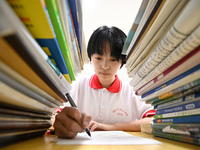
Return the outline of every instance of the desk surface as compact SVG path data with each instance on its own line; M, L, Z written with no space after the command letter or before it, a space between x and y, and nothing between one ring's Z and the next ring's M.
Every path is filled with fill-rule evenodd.
M54 136L48 136L40 137L33 139L21 142L0 148L2 150L67 150L65 149L74 150L95 150L101 150L99 149L108 150L112 149L117 150L139 150L137 149L144 150L190 150L200 149L200 146L195 145L191 144L184 143L157 137L155 137L152 135L147 134L139 132L127 132L133 135L156 140L162 142L162 144L156 145L90 145L55 145L57 144L50 141L56 137Z

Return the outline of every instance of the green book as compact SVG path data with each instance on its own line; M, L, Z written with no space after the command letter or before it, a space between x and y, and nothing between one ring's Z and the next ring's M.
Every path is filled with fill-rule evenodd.
M60 20L58 13L58 11L56 5L55 0L45 0L46 6L49 13L50 17L55 33L57 37L58 42L66 64L71 78L74 82L75 79L75 74L70 53L64 34Z

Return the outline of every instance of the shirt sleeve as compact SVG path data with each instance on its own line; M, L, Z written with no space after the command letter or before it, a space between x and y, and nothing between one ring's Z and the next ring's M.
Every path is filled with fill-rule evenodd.
M150 110L143 114L142 118L145 118L146 117L155 115L155 110L153 109L151 110Z

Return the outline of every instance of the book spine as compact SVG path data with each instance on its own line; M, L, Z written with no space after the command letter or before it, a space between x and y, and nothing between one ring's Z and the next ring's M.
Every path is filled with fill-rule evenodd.
M51 20L53 26L57 37L58 38L58 42L60 46L61 50L65 60L65 62L69 71L70 76L73 82L75 79L75 75L73 67L71 58L70 53L68 49L68 46L65 39L62 27L60 21L60 17L59 19L58 13L55 2L54 0L45 0L45 1Z
M47 11L40 0L32 0L28 1L24 0L18 1L19 0L14 0L12 1L8 1L10 5L29 31L50 58L59 69L60 71L70 84L71 82L71 78L70 80L69 72L66 65L56 38L53 29L51 25L50 19ZM32 13L31 9L32 9L38 10L33 13ZM15 7L18 6L22 6L23 4L23 7ZM38 15L39 13L40 17L38 19Z
M191 103L180 105L181 106L172 107L164 109L156 110L156 113L155 114L157 115L169 113L182 111L187 110L195 109L196 108L200 108L200 101L198 101L196 102Z
M81 59L83 60L82 55L81 40L81 36L79 24L79 16L77 8L76 1L74 0L68 0L70 7L72 18L74 23L75 31L77 39L78 44L79 46Z
M172 53L168 56L156 67L139 83L135 86L134 90L138 89L151 80L163 72L177 62L182 58L192 51L200 45L200 26L198 26L181 44L174 49Z
M143 98L163 88L164 88L169 85L187 76L196 71L200 69L200 64L196 66L185 72L178 76L163 84L161 84L161 85L146 93L141 96Z
M156 123L200 123L200 115L194 115L192 116L181 117L173 118L157 119L153 119L153 122Z
M164 114L154 115L155 120L156 119L160 118L158 119L165 118L180 117L187 116L196 115L200 114L200 108L196 108L198 109L194 109L185 111L176 112L172 113L168 113Z
M194 94L192 93L199 92L200 90L200 85L198 85L196 86L191 88L179 93L164 99L155 101L150 104L153 106L155 106L160 104L169 102L170 101L175 100L179 98L181 98L190 94Z
M152 131L152 133L155 137L156 136L169 139L177 141L189 143L193 144L200 145L200 142L198 138L194 138L192 137L186 136L175 134L166 133L160 132Z
M174 95L188 89L193 87L199 84L200 80L199 75L200 77L200 72L199 70L187 76L182 79L179 79L181 80L174 82L176 83L171 84L168 86L158 91L156 91L156 92L141 99L143 101L149 101L161 99L164 99Z
M198 100L200 97L200 92L198 92L196 93L182 97L171 101L156 105L155 107L154 105L154 109L162 109L170 106L170 107L175 105L178 104L185 102L189 102L193 100Z
M181 70L185 69L183 67L183 66L188 64L191 61L195 59L196 61L196 55L200 55L200 47L197 47L197 48L184 57L173 65L166 70L162 73L157 76L156 77L145 84L136 91L136 95L140 95L139 96L143 94L144 94L145 91L148 91L149 88L152 88L150 87L156 85L154 84L161 80L168 75L170 75L170 73L174 72L177 67L177 69L182 68L184 69L181 69ZM194 59L192 58L195 57Z

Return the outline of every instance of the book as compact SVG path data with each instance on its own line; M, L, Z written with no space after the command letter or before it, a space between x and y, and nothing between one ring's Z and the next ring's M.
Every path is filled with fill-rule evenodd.
M171 118L157 119L153 119L153 122L156 123L200 123L200 115L193 115L191 116L181 117Z
M191 135L195 133L199 133L200 129L200 124L191 123L183 124L161 124L155 123L154 125L153 123L151 127L154 129L157 129L157 131L160 130L163 132L170 133L176 133L180 134Z
M36 92L42 96L61 106L63 105L64 100L47 85L33 70L15 51L1 36L0 39L0 54L1 52L0 59L1 59L0 64L1 68L0 66L1 71L2 71L13 78L14 79L18 80L21 84L25 85L29 88ZM6 49L6 53L4 52Z
M79 13L80 12L80 8L78 12L78 7L77 5L78 1L76 0L68 0L69 4L69 8L71 12L73 23L74 23L75 31L79 47L81 56L82 61L83 60L82 55L82 49L81 45L82 41L82 33L80 31L80 24L79 26L80 21L80 17L81 17Z
M2 102L8 104L13 104L13 105L27 108L31 110L33 110L46 113L50 113L50 114L55 112L55 110L54 109L49 107L46 105L41 103L36 100L29 97L14 89L7 85L1 81L0 80L0 85L1 89L0 94L0 102Z
M126 52L131 42L131 40L132 40L138 26L142 18L148 3L149 3L149 0L143 0L141 4L138 12L135 18L130 30L129 31L124 45L122 50L122 54L125 55L126 55Z
M162 1L155 0L153 1L149 1L149 2L141 19L140 23L128 48L126 52L127 58L128 61L131 55L135 50L135 49L139 44L141 40L144 36L155 20L160 11L162 7L165 2L166 1L160 0Z
M35 138L41 136L43 136L47 129L48 128L44 128L42 129L37 129L22 131L18 130L20 131L11 132L7 133L0 133L0 147L1 147L15 143L26 140Z
M200 101L194 101L196 102L191 102L184 104L176 106L173 107L172 105L172 107L160 109L156 110L156 113L155 114L157 115L169 113L182 111L186 110L190 110L198 108L200 108Z
M169 0L171 1L166 1L156 19L142 40L140 45L138 45L137 49L132 54L130 58L127 62L127 67L129 71L132 74L136 72L131 68L135 68L138 64L142 63L141 61L150 54L150 52L154 49L153 47L158 44L163 37L167 30L172 26L178 15L186 4L187 1L177 1Z
M194 50L196 51L196 47L198 50L198 46L200 45L199 39L200 31L200 26L198 26L185 40L170 53L162 62L158 65L144 78L134 87L134 89L138 89L139 88L151 80L158 75L163 72L177 62Z
M170 107L186 103L194 101L200 100L200 92L195 92L197 93L192 94L179 98L177 98L177 99L166 102L160 103L162 104L158 104L154 106L154 110L155 108L156 110Z
M36 40L56 66L67 80L70 84L71 83L71 79L70 78L68 69L65 62L61 51L58 43L57 38L54 32L54 30L50 21L48 12L45 7L42 1L40 0L33 0L29 1L23 0L20 1L16 0L15 1L11 0L7 0L7 1L21 20L27 28L31 34ZM37 11L32 12L32 9ZM23 7L16 7L18 6L22 6L23 4Z
M186 90L199 84L200 78L199 79L200 73L199 69L198 71L195 72L181 79L180 80L175 82L176 83L170 84L171 85L165 87L165 88L160 89L160 90L153 93L141 99L143 101L149 101L154 100L152 101L159 99L163 99L171 96L177 93L181 93L179 92Z
M8 114L12 115L25 116L38 118L51 119L51 116L48 114L43 114L35 112L33 112L35 113L22 110L19 110L7 107L2 107L1 105L0 109L0 113L3 114Z
M181 79L182 79L187 76L195 72L196 70L197 72L200 68L200 62L199 64L183 73L168 81L158 86L150 91L146 93L142 94L141 98L143 98L163 88L164 88L169 85L175 83L175 82L180 80Z
M71 9L69 3L69 1L66 1L66 5L67 9L68 18L70 30L72 34L73 39L72 37L73 42L75 45L76 49L78 53L79 60L82 71L83 69L83 63L82 56L79 46L80 48L79 44L81 43L78 43L77 34L76 36L74 21L72 15Z
M183 11L175 22L174 24L169 30L160 42L153 51L148 58L148 59L140 68L134 76L134 84L132 81L132 86L134 86L137 84L153 69L177 47L190 33L198 27L199 23L198 17L197 16L200 12L197 11L200 11L197 4L193 1L190 1L184 9ZM187 25L183 23L186 21L189 23ZM195 17L190 17L190 16L194 16Z
M60 18L58 14L57 6L56 5L55 0L45 0L46 5L51 21L56 35L58 40L59 45L67 66L70 76L73 82L76 79L75 76L74 68L73 67L72 60L68 45L67 44L66 39L65 39L63 31L62 26L60 22Z
M136 91L136 95L138 95L140 96L144 94L153 89L159 85L163 84L163 83L168 81L172 79L174 77L181 74L182 73L193 67L198 64L199 64L198 58L200 57L200 47L197 47L196 49L191 52L187 55L185 56L173 65L157 76L156 77L145 84Z
M29 33L22 23L7 3L3 3L4 7L3 6L1 7L3 18L4 16L4 23L9 25L5 26L5 32L1 35L13 48L27 63L32 68L34 68L34 70L51 88L62 96L63 100L68 100L65 96L66 93L70 91L71 87L69 83L63 76L57 68L38 44Z
M25 86L21 84L16 80L13 79L6 74L4 72L0 71L0 80L14 89L34 99L52 108L59 108L60 106L54 103L53 103L47 99L36 93L30 89Z
M194 109L182 111L175 112L162 114L154 115L154 118L157 119L165 118L180 117L187 116L196 115L200 114L200 108L195 108L197 109Z
M83 67L80 66L83 65L79 60L78 50L77 47L76 43L75 38L76 37L74 31L75 33L75 29L73 29L71 21L71 17L69 11L70 11L68 7L68 1L64 0L56 0L56 3L58 10L61 22L61 24L63 28L64 34L67 41L70 52L72 58L72 62L74 67L75 74L80 73Z
M176 134L165 133L161 132L152 131L152 134L156 136L165 138L181 142L191 143L192 144L200 145L200 139L198 138L196 138L188 136Z
M167 98L161 100L159 99L155 100L150 104L153 106L160 105L158 104L166 103L167 105L168 101L170 104L170 101L174 101L179 100L177 101L181 100L179 101L183 100L181 99L190 94L192 94L200 91L200 85L198 85L193 87L192 87L188 89L181 91L183 92L178 92L178 93L171 96Z

